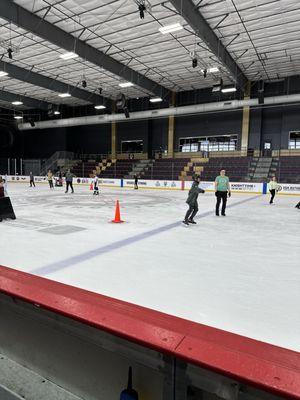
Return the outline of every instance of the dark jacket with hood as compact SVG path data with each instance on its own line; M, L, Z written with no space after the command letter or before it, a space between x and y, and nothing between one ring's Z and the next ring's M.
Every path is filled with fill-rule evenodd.
M194 181L190 190L189 191L188 197L186 202L189 206L193 206L197 205L197 201L199 193L205 193L205 191L203 189L199 188L199 182L195 181Z

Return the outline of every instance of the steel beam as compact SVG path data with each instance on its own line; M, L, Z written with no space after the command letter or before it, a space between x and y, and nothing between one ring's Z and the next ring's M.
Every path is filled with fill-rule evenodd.
M186 21L195 32L205 43L211 51L220 61L229 72L236 83L238 88L244 90L246 84L248 80L244 74L225 47L214 32L213 30L205 19L192 1L193 0L169 0L176 10Z
M14 101L18 100L22 101L24 105L30 108L34 108L39 109L48 110L49 103L29 97L22 95L16 94L2 90L0 88L0 100L5 101L11 103ZM19 110L22 111L24 110Z
M154 94L163 97L170 93L167 89L155 82L147 78L143 75L118 61L101 51L91 46L67 32L25 9L10 0L0 0L0 17L15 24L23 29L27 30L67 51L74 51L82 58L120 77L126 81L129 81Z
M70 93L73 97L84 100L91 103L96 104L105 104L109 109L112 105L112 101L104 97L87 91L51 78L24 68L17 66L14 64L0 61L0 69L8 73L10 77L15 79L35 85L47 89L60 93Z

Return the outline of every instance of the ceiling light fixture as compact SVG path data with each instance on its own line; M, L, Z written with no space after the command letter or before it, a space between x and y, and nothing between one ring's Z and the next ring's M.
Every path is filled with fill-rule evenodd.
M204 70L202 69L201 71L203 74L206 69L207 74L208 73L215 73L219 72L219 68L217 67L212 67L210 68L204 69Z
M19 120L24 118L22 117L24 116L16 115L15 115L14 118L15 119Z
M77 58L78 56L79 55L73 52L66 52L68 53L60 54L59 56L61 59L65 60L74 59L72 58Z
M55 112L54 110L54 115L60 115L60 111L56 110Z
M60 93L58 96L62 98L72 97L71 96L71 94L67 93Z
M95 105L94 108L98 110L99 109L104 109L107 107L103 105Z
M11 104L16 106L23 105L23 102L21 101L13 101Z
M214 73L219 72L219 68L217 67L210 67L212 68L208 68L208 72L210 73Z
M228 93L235 92L238 90L234 87L225 87L221 89L222 93Z
M138 8L139 10L140 18L143 19L144 19L145 16L144 11L146 11L146 9L145 4L140 4Z
M160 97L154 97L156 98L151 98L150 101L151 103L155 103L162 102L162 98Z
M125 88L134 86L135 85L131 82L123 82L125 83L120 83L119 85L120 87Z
M0 71L0 77L3 77L8 75L8 73L4 71Z
M182 30L183 28L183 26L179 23L174 23L174 24L163 26L159 28L159 31L163 34L171 33L177 31Z
M8 48L7 51L9 59L10 59L14 58L12 56L13 50L10 48Z
M193 58L192 61L192 67L195 68L198 66L198 59L197 58Z

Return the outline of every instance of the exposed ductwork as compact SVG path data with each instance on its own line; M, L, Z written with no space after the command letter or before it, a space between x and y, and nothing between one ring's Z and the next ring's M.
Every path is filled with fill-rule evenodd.
M164 108L164 109L135 112L130 113L130 119L126 119L125 114L100 115L54 120L35 122L35 129L42 129L77 126L84 125L107 124L113 122L120 122L124 121L160 118L171 116L189 115L212 112L218 112L239 109L245 107L252 107L259 106L258 99L250 99L246 100L236 100L201 104L178 107ZM300 94L291 95L268 97L264 98L264 105L273 105L300 102ZM33 129L29 123L22 123L18 126L20 130L29 130Z

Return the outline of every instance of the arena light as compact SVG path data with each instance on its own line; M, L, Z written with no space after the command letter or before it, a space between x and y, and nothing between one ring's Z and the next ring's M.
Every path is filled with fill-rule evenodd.
M150 101L151 103L155 103L162 102L162 98L160 97L154 97L156 98L151 98Z
M163 26L159 28L159 30L162 34L166 34L178 31L183 29L183 26L179 23L174 23L174 24Z
M210 67L212 68L203 69L205 70L201 69L202 74L203 73L205 72L203 71L207 71L207 73L215 73L219 72L219 68L217 67Z
M60 54L59 57L64 60L68 60L73 59L78 57L78 54L77 54L73 52L66 52L68 53Z
M107 107L103 105L95 105L94 108L98 110L100 109L104 109Z
M67 93L60 93L58 96L62 98L72 97L71 96L71 94Z
M16 106L23 105L23 102L21 101L13 101L11 104Z
M54 110L54 115L60 115L60 111L56 110L55 112Z
M226 87L221 89L222 93L228 93L235 92L238 90L234 87Z
M3 77L8 75L8 73L4 71L0 71L0 77Z
M208 68L208 72L211 73L215 73L219 72L219 68L217 67L210 67L212 68Z
M15 115L14 118L15 119L19 120L24 118L22 117L24 116L16 115Z
M131 82L123 82L125 83L120 83L119 86L123 88L126 88L134 86L135 85Z

